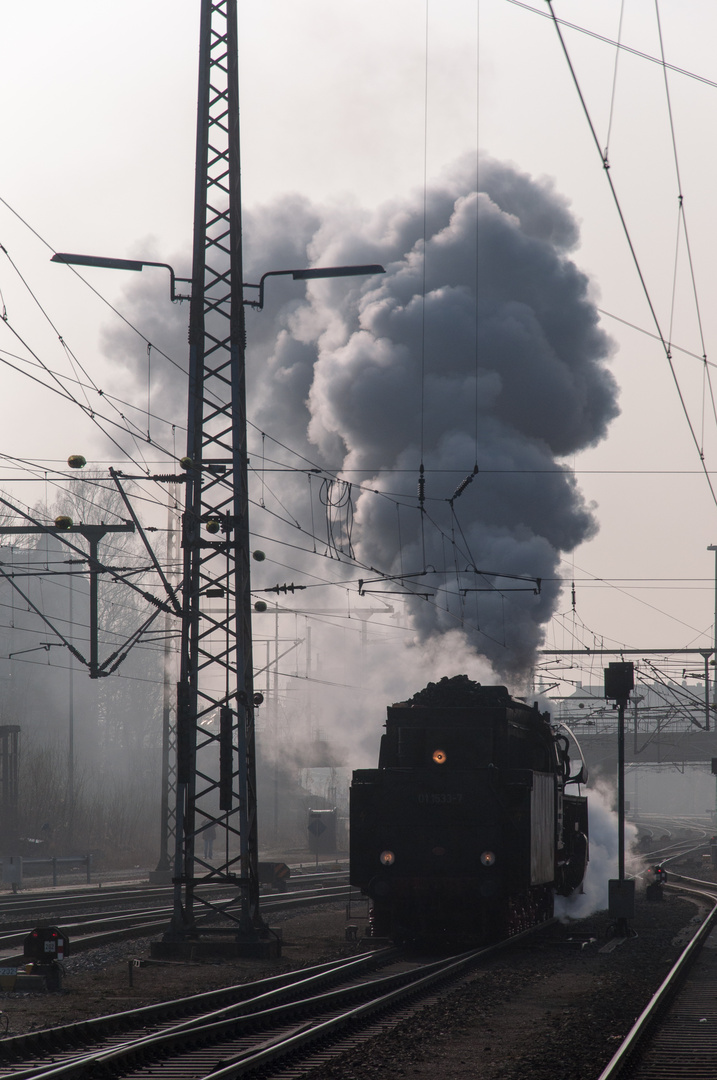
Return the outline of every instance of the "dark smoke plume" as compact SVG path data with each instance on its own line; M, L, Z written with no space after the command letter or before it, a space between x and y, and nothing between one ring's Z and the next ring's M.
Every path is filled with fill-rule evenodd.
M366 216L355 210L325 215L306 251L315 266L380 261L388 272L367 282L316 281L306 300L279 314L280 331L270 355L262 355L263 378L254 418L268 431L283 430L290 444L364 489L356 498L352 548L363 563L392 575L434 569L414 586L438 587L434 601L409 600L414 624L423 639L461 626L474 646L501 674L515 675L529 667L555 606L560 585L553 581L562 555L593 535L597 526L571 475L558 461L600 441L617 412L615 381L604 365L612 347L598 323L587 280L568 256L579 235L567 205L547 181L536 182L511 167L484 158L477 193L468 162L423 195ZM477 576L475 569L543 579L541 594L504 591L511 579ZM425 514L416 510L418 467L422 459L426 469ZM479 473L451 506L451 495L478 463ZM398 493L403 506L399 516L394 499L377 498L374 491ZM497 592L461 592L494 586Z
M596 533L596 519L561 460L601 441L617 412L617 385L605 365L612 345L600 327L588 280L569 257L578 242L578 230L567 203L547 180L536 181L512 167L483 157L476 186L474 157L461 163L424 193L366 212L355 206L319 208L295 196L245 214L245 280L257 282L264 269L380 262L388 273L373 278L314 281L300 294L298 284L282 278L270 281L265 312L248 316L250 417L260 429L351 485L352 533L345 515L336 554L347 556L350 544L359 563L388 575L424 573L411 588L433 593L433 599L406 599L416 633L423 642L455 630L503 676L514 678L528 670L556 605L560 587L554 579L562 556ZM312 527L304 477L292 474L271 478L272 489L307 533ZM506 590L519 584L503 574L542 580L541 592ZM106 340L116 356L129 356L125 330ZM420 461L426 469L424 512L419 511L417 486ZM179 323L172 353L184 359L185 325ZM254 510L252 527L266 534L277 527ZM186 386L167 372L165 404L172 384L183 402ZM478 464L478 474L451 503L455 490ZM346 576L379 577L346 565ZM400 589L394 580L372 588ZM313 557L311 574L325 572ZM251 462L259 461L255 439Z

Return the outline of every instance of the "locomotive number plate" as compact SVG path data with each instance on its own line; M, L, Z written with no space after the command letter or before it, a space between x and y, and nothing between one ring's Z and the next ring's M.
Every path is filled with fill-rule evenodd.
M463 793L439 793L432 792L428 793L418 793L418 803L422 805L459 804L463 802Z

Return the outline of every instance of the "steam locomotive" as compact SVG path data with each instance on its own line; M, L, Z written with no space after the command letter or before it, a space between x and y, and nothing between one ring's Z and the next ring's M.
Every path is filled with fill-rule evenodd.
M588 782L584 760L571 776L568 737L550 723L549 715L512 698L505 687L476 684L463 675L430 684L408 701L389 706L377 769L354 770L350 796L350 882L370 898L370 934L399 941L432 939L483 942L505 938L553 917L555 892L566 897L581 887L588 860L588 813L586 796L566 793L566 787Z

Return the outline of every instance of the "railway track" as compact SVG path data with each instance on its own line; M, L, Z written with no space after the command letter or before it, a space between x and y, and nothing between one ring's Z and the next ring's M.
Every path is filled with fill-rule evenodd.
M368 1014L375 1006L368 1000L328 1006L328 1013L311 1019L302 1014L288 1019L289 1034L272 1026L262 1032L260 1038L264 1045L259 1052L242 1040L248 1039L246 1033L228 1033L232 1023L239 1020L251 1022L246 1013L193 1022L187 1027L190 1018L166 1019L157 1035L167 1032L168 1040L195 1044L190 1056L176 1063L166 1059L161 1071L153 1072L156 1066L146 1063L135 1072L130 1059L115 1059L116 1045L104 1050L92 1048L86 1051L85 1072L37 1072L38 1063L25 1065L34 1070L26 1075L59 1077L65 1075L96 1076L117 1062L115 1073L124 1077L161 1075L166 1078L193 1076L198 1077L211 1075L214 1079L233 1076L251 1075L250 1069L262 1064L264 1075L272 1075L271 1056L276 1052L293 1054L305 1051L296 1043L309 1040L337 1038L342 1044L341 1049L347 1048L347 1040L352 1037L332 1029L346 1022L351 1030L362 1022L375 1032L383 1030L387 1022L380 1012L372 1019ZM704 1004L717 1000L717 970L711 973L713 983L710 987L710 962L715 953L714 949L701 949L698 941L691 946L694 975L687 976L688 965L681 960L676 964L629 1036L600 1076L600 1080L611 1080L634 1076L642 1080L651 1080L655 1077L691 1077L714 1076L717 1047L712 1040L712 1028L717 1028L717 1009L713 1011ZM670 878L667 889L680 891L711 907L713 921L717 889L716 885L694 879L678 879L670 864L670 859L680 859L686 852L700 850L699 838L667 840L663 834L648 858L667 864ZM205 1050L197 1045L205 1039L204 1027L213 1028L219 1037L219 1057L213 1065L202 1065ZM635 1071L639 1068L645 1069L646 1050L652 1038L659 1071ZM670 1002L677 1011L677 1035L666 1028L662 1038L663 1023L669 1023ZM18 1064L5 1073L0 1065L0 1075L16 1078L22 1074ZM701 929L702 938L708 938L712 932L712 923L704 922ZM393 974L388 968L366 979L375 983L383 976ZM700 963L706 964L707 983L698 979ZM4 1060L9 1041L0 1039L0 1060ZM681 1002L680 979L686 987L688 1006ZM225 1006L212 1006L206 1011L213 1013L233 1006L229 1003ZM129 1041L125 1030L114 1036L122 1043ZM596 1078L600 1064L593 1071L588 1069L584 1076ZM140 1053L149 1053L157 1044L150 1042ZM324 1052L315 1047L304 1050L321 1056ZM706 1063L706 1071L700 1071L700 1053ZM79 1062L78 1046L73 1043L73 1051ZM655 1006L655 1015L650 1021L647 1016ZM313 996L325 997L328 991L321 991ZM656 1004L658 996L661 1000L661 1013ZM281 903L289 897L285 895L276 899ZM300 1002L294 1002L295 1008L303 1008ZM104 1053L111 1055L106 1060L100 1056ZM635 1064L642 1055L643 1064ZM270 897L265 897L263 903L267 904ZM273 1024L274 1016L266 1021ZM256 1054L266 1055L253 1059ZM175 1033L176 1026L183 1029ZM683 1035L684 1045L679 1047ZM144 1036L149 1035L145 1027Z
M140 937L166 930L173 912L172 906L159 906L128 910L109 910L103 913L84 913L77 915L64 914L50 902L45 901L44 912L52 915L52 921L60 921L62 915L62 928L68 936L73 954L128 937ZM325 886L321 888L308 888L262 897L261 911L270 917L273 912L284 912L288 910L331 901L348 901L353 891L349 885ZM0 967L13 967L23 961L22 947L26 937L36 925L27 923L0 931ZM134 901L141 899L141 894L135 894ZM46 917L42 921L47 924L51 919ZM238 910L240 901L236 900Z
M677 1080L713 1080L717 1071L717 885L695 879L682 878L663 886L711 904L710 911L600 1076L599 1080Z
M293 1003L300 1011L299 1015L287 1019L288 1031L279 1029L276 1014L264 1019L272 1025L260 1033L259 1038L263 1045L260 1051L256 1051L247 1041L247 1033L231 1029L234 1020L240 1020L253 1024L259 1022L244 1010L240 1015L217 1015L222 1009L243 1003L238 1001L233 1002L208 994L198 996L208 1005L204 1011L208 1016L187 1027L189 1016L178 1017L166 1016L160 1025L157 1020L146 1020L149 1015L170 1005L152 1006L134 1014L139 1018L135 1041L142 1043L142 1037L166 1034L170 1043L177 1041L186 1043L185 1049L180 1060L166 1059L161 1071L154 1071L159 1067L146 1060L142 1066L132 1064L132 1059L116 1056L117 1042L123 1045L130 1040L132 1032L124 1028L114 1032L115 1043L105 1048L95 1046L83 1051L85 1058L85 1072L79 1071L64 1072L64 1067L80 1057L78 1031L87 1025L69 1025L66 1036L70 1044L63 1049L54 1043L45 1042L50 1054L59 1062L58 1054L63 1053L63 1072L57 1072L56 1068L43 1072L37 1070L43 1063L28 1054L24 1063L19 1059L6 1072L0 1065L0 1075L15 1078L22 1075L22 1066L32 1070L27 1075L32 1077L45 1075L59 1078L66 1075L95 1077L101 1075L112 1066L113 1074L129 1078L135 1075L149 1077L155 1075L167 1078L192 1076L199 1077L211 1075L213 1077L251 1075L247 1070L261 1063L268 1071L263 1075L274 1075L274 1069L278 1070L280 1065L273 1066L266 1056L254 1059L253 1054L258 1053L310 1053L319 1056L313 1060L315 1064L320 1063L325 1055L330 1056L333 1052L330 1048L325 1051L315 1046L305 1047L297 1046L297 1041L321 1039L339 1039L341 1051L348 1048L347 1041L353 1038L353 1030L361 1022L366 1023L368 1034L379 1034L389 1022L380 1011L372 1018L367 1015L374 1006L369 1000L344 1003L344 1007L325 1001L329 1011L318 1017L309 1017L302 1011L306 1006L300 1002ZM672 1051L672 1046L659 1050L660 1073L635 1073L639 1078L657 1076L666 1077L691 1076L697 1077L714 1075L714 1067L710 1065L707 1072L701 1073L695 1069L694 1055L690 1056L687 1067L681 1071L672 1065ZM687 894L714 908L714 893L717 886L695 881L674 881L667 888L681 891L690 890ZM218 1057L214 1056L212 1065L203 1066L205 1050L203 1046L205 1035L204 1026L219 1038ZM709 1063L717 1059L715 1047L705 1041L710 1034L706 1023L700 1025L697 1031ZM633 1075L626 1068L627 1058L620 1054L620 1071L604 1073L600 1080L613 1080L618 1077ZM148 1058L159 1045L150 1041L145 1045L140 1045L137 1049ZM711 1022L711 1015L701 1004L705 999L697 997L696 1006L700 1013L698 1020L705 1018ZM11 1041L0 1040L0 1061L6 1062ZM589 1067L582 1074L586 1080L597 1077L599 1067L592 1071ZM375 983L383 974L391 975L390 969L366 977ZM340 1030L333 1031L343 1023L348 1024L351 1035L342 1034ZM51 1031L40 1035L42 1041L55 1039L55 1034ZM689 1044L694 1044L694 1028L687 1032ZM475 984L476 972L466 978L470 987ZM529 953L537 957L533 945L526 941ZM667 994L675 995L674 976L671 972L673 982ZM266 992L270 992L272 979L269 983L261 984ZM14 1041L18 1044L31 1036L21 1036ZM253 989L262 994L255 983L243 991ZM631 948L627 941L618 954ZM329 991L319 991L312 996L323 996ZM116 1016L106 1018L110 1024L116 1022ZM95 1027L102 1021L90 1021L90 1025ZM325 965L326 972L333 965ZM601 1042L597 1030L594 1035ZM297 976L284 976L289 980ZM703 993L702 989L698 988L697 994ZM392 1007L402 1007L391 1002ZM420 1028L423 1022L416 1020ZM222 1069L234 1070L222 1073ZM105 1061L103 1054L110 1055ZM381 1009L381 1004L377 1003L376 1008ZM218 1071L219 1062L224 1062ZM280 989L278 983L273 989ZM349 1070L351 1076L356 1072ZM714 990L711 996L714 1001ZM640 1039L644 1041L642 1033ZM559 1071L553 1075L560 1075Z
M91 910L95 911L114 904L148 905L153 902L171 904L174 888L170 885L151 885L139 881L120 884L99 883L95 885L69 888L35 889L0 896L0 929L17 915L27 916L33 912L44 914L49 911L57 918L65 911ZM290 881L292 891L347 882L347 871L311 872L299 874L295 872ZM227 891L226 887L218 884L217 889Z
M415 959L393 948L364 953L351 958L253 982L78 1023L0 1040L0 1053L6 1064L1 1076L18 1080L58 1080L62 1078L94 1078L106 1074L150 1078L211 1077L218 1080L261 1073L265 1077L289 1058L295 1066L297 1060L320 1053L321 1060L346 1049L348 1043L374 1034L378 1023L382 1031L389 1018L426 999L467 977L473 969L504 945L498 945L439 960Z

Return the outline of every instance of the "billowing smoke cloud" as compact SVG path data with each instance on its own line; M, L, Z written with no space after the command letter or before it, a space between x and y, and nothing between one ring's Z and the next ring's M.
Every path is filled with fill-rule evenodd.
M307 248L316 266L375 261L386 265L387 273L366 283L316 282L306 300L281 316L282 329L270 355L263 357L267 376L255 412L263 428L273 430L278 418L292 445L362 489L354 498L353 548L360 562L390 575L426 572L411 588L435 591L434 598L409 600L414 625L423 639L459 627L501 674L514 675L529 666L560 589L554 579L561 556L592 535L596 525L571 476L556 460L600 441L617 412L615 383L604 364L611 349L588 295L588 282L566 255L577 242L577 229L566 205L548 182L535 182L510 167L484 159L477 193L467 164L411 202L390 205L370 216L353 211L326 215ZM417 481L420 461L426 466L425 511L418 509ZM502 574L544 579L538 596L521 584ZM450 497L477 462L479 473L453 504Z
M303 296L297 284L281 277L268 283L265 312L248 317L249 415L260 430L295 453L271 453L297 468L308 461L345 482L326 489L328 501L342 501L343 513L333 515L333 550L352 578L381 579L370 588L424 593L402 598L420 641L456 631L503 676L514 679L529 668L558 598L557 568L562 555L593 535L597 524L562 459L600 441L618 410L616 385L605 365L612 347L598 322L587 279L569 257L579 238L567 204L548 180L536 181L510 166L483 158L477 186L474 159L467 159L423 193L368 213L355 206L317 207L295 196L245 214L245 281L257 281L265 269L379 262L387 268L384 276L311 282ZM303 475L272 475L265 506L300 523L303 533L320 532L313 519L322 513L324 529L331 511L311 501ZM160 344L182 360L186 352L186 309ZM165 407L184 401L185 383L155 367L155 378L162 380ZM116 356L128 357L126 331L117 331L105 343ZM281 528L253 511L252 527L266 534ZM425 465L425 502L420 507L417 487L420 462ZM259 462L267 443L255 439L251 463ZM543 579L539 594L517 578ZM464 476L473 481L452 499ZM314 557L309 572L322 575Z

